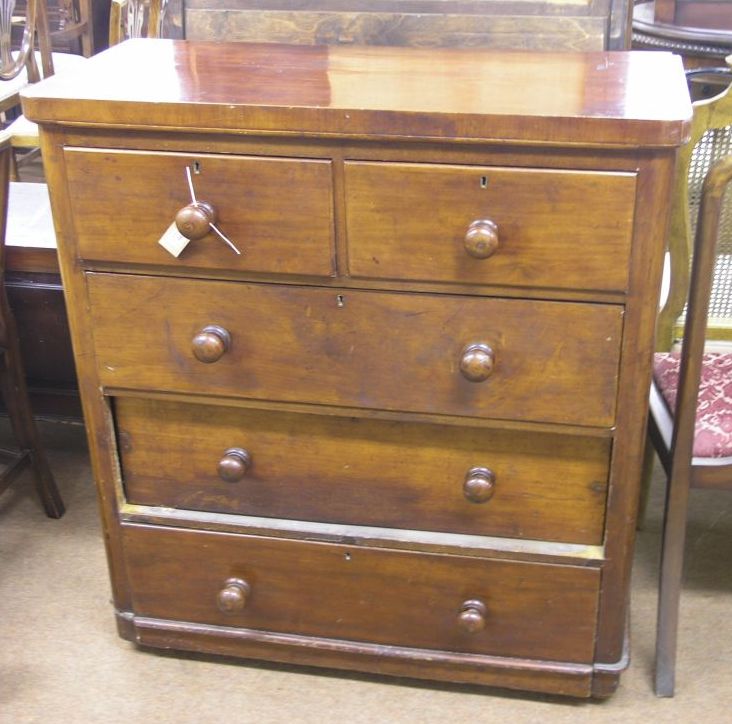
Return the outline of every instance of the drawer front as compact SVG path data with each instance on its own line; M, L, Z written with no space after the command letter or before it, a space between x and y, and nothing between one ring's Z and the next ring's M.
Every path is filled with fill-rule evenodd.
M124 484L129 503L300 520L524 538L596 545L602 542L610 444L606 439L515 433L503 431L235 409L118 397L115 410Z
M471 558L224 534L123 525L124 547L135 615L320 637L452 651L588 663L592 660L600 571L590 568ZM483 630L470 632L462 612L467 601L480 601L485 607L478 617L470 612L466 618L482 619ZM228 614L219 609L219 599L228 604ZM227 583L233 579L245 584Z
M316 404L608 426L613 423L622 319L620 306L446 296L336 290L103 274L87 274L98 371L102 384L108 387L173 391Z
M635 174L439 165L350 162L346 164L346 195L349 272L356 277L582 290L621 291L627 288L635 199L636 179Z
M333 208L331 163L319 160L181 154L82 149L66 149L65 159L79 255L83 260L233 271L325 276L334 274ZM240 257L213 232L188 244L179 257L174 257L158 243L180 210L192 202L185 168L193 169L191 176L197 200L211 204L217 214L216 226L241 250Z

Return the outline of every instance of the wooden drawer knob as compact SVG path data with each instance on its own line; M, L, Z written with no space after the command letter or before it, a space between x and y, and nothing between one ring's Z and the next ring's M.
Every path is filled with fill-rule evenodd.
M486 259L493 255L499 246L498 227L496 223L488 219L474 220L468 228L464 241L465 251L472 257L478 259Z
M251 456L249 452L240 448L229 448L224 454L218 465L218 474L221 479L226 482L238 482L245 476L251 464Z
M217 325L208 325L196 334L192 341L192 350L195 357L200 361L206 363L212 363L218 361L229 348L231 343L231 335L227 330Z
M215 208L210 204L204 201L196 201L180 209L176 215L175 222L179 232L185 237L191 240L196 240L202 238L208 234L211 229L211 225L216 223L217 215Z
M462 605L458 617L458 625L465 631L469 633L477 633L485 629L486 623L487 607L481 600L474 599L465 601Z
M495 355L492 349L488 344L482 343L474 343L466 346L462 352L460 362L460 371L464 378L472 382L481 382L490 377L494 369L495 363Z
M468 471L463 487L464 496L469 501L475 503L483 503L488 501L493 495L495 491L495 486L496 476L490 469L481 467L474 467Z
M239 578L230 578L225 583L224 587L219 592L217 596L217 605L220 611L226 614L234 614L243 610L247 603L251 589L251 585L244 580Z

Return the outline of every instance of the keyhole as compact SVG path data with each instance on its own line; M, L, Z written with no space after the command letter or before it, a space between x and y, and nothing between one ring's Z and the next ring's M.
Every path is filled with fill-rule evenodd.
M486 176L481 176L480 181L480 187L485 190L488 186L488 177Z
M198 161L194 161L193 164L193 172L196 176L197 175L201 173L200 162Z
M337 301L337 307L341 308L344 307L345 302L344 297L344 296L339 294L336 299Z

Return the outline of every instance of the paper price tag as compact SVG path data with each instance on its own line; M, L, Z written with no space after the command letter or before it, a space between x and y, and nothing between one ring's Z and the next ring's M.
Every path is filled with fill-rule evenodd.
M182 252L188 244L190 240L182 235L179 231L174 221L163 234L158 243L172 255L177 258Z

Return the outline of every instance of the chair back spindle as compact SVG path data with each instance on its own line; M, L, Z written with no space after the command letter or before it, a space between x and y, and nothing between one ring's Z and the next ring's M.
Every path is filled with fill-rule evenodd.
M709 307L714 281L719 241L719 233L727 188L732 177L732 155L727 155L712 166L703 182L698 213L691 271L688 301L682 346L676 409L674 416L676 423L673 443L674 457L679 459L677 464L691 464L698 397L703 357L707 336Z
M16 0L0 0L0 80L11 80L17 77L24 68L28 67L28 81L37 82L40 78L35 60L34 45L38 42L44 76L53 75L53 64L48 36L48 18L45 0L28 0L19 50L13 50L12 39L12 30L17 21L15 14Z
M668 238L670 279L668 296L660 309L657 326L657 351L668 351L681 332L689 288L689 270L702 186L708 170L719 159L732 152L732 84L717 96L694 102L690 141L679 151ZM732 214L723 214L709 309L710 325L714 339L732 339ZM725 77L732 83L732 68L715 69L717 77ZM728 192L722 207L732 209L732 193ZM687 75L691 83L698 72L704 71L689 71Z
M110 46L117 44L125 39L146 37L157 38L162 36L162 27L169 0L111 0L109 42Z

